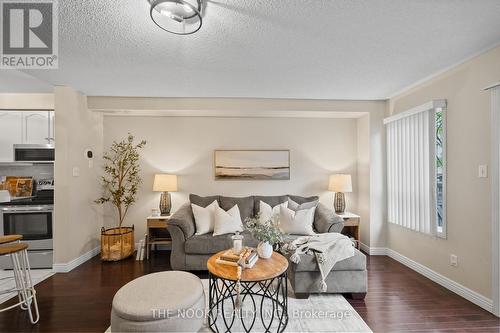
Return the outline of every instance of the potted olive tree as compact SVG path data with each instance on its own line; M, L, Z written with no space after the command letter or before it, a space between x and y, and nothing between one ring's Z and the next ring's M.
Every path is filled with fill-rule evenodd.
M134 136L129 133L127 138L119 142L114 141L108 152L103 154L104 164L104 174L101 178L101 183L103 190L103 195L94 202L101 204L111 203L116 209L117 215L117 227L107 229L101 228L101 259L105 261L117 261L128 257L134 253L134 226L128 227L122 226L129 209L131 205L135 202L138 188L141 183L139 161L139 150L145 146L146 141L142 140L137 144L134 143Z

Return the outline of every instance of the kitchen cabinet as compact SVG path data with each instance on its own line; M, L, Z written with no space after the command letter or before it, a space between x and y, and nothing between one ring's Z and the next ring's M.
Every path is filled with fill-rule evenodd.
M25 126L23 143L34 144L46 144L49 131L48 130L48 114L41 112L26 112L24 115L24 126Z
M22 113L20 112L0 111L0 162L12 162L14 159L13 145L16 144L21 143L23 139L22 137L23 129L23 122Z
M55 123L54 122L54 112L52 111L50 111L48 115L49 115L49 127L50 125L49 132L49 142L50 144L54 144Z
M28 144L46 144L53 143L53 119L52 112L48 111L42 111L36 112L29 111L23 112L24 128L24 134L23 143Z
M13 144L54 144L54 111L0 111L0 162L13 162L14 159Z

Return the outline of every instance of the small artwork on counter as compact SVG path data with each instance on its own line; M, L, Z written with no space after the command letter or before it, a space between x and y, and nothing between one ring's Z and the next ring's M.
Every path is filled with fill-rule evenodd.
M215 180L290 180L290 150L216 150L214 155L215 169Z
M32 196L33 188L33 181L32 177L25 177L7 176L3 182L2 189L8 190L12 198L13 197L27 197Z

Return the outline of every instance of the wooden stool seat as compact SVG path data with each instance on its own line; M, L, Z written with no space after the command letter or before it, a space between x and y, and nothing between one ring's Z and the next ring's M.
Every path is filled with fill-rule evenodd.
M4 244L13 242L18 241L22 239L22 235L9 235L5 236L0 236L0 244Z
M27 249L28 248L28 244L22 243L18 243L16 244L5 246L0 246L0 255L6 255L19 252Z

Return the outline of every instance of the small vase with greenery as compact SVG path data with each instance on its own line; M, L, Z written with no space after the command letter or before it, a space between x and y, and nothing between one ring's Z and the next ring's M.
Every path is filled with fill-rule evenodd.
M251 218L247 218L245 221L245 227L256 239L260 241L257 250L260 258L266 259L271 257L273 252L273 247L278 246L284 242L284 235L279 228L277 223L273 219L263 222L260 221L260 214L255 217Z
M103 190L103 195L94 202L101 204L111 203L116 209L118 221L117 220L118 227L106 230L102 229L101 236L101 258L104 260L119 260L130 256L133 252L134 248L133 227L124 227L122 226L130 207L135 203L138 189L142 181L140 177L139 154L139 150L146 146L146 141L142 140L137 144L134 143L134 136L129 133L127 138L119 142L114 141L111 146L108 152L103 154L104 166L104 174L101 178L101 183Z

